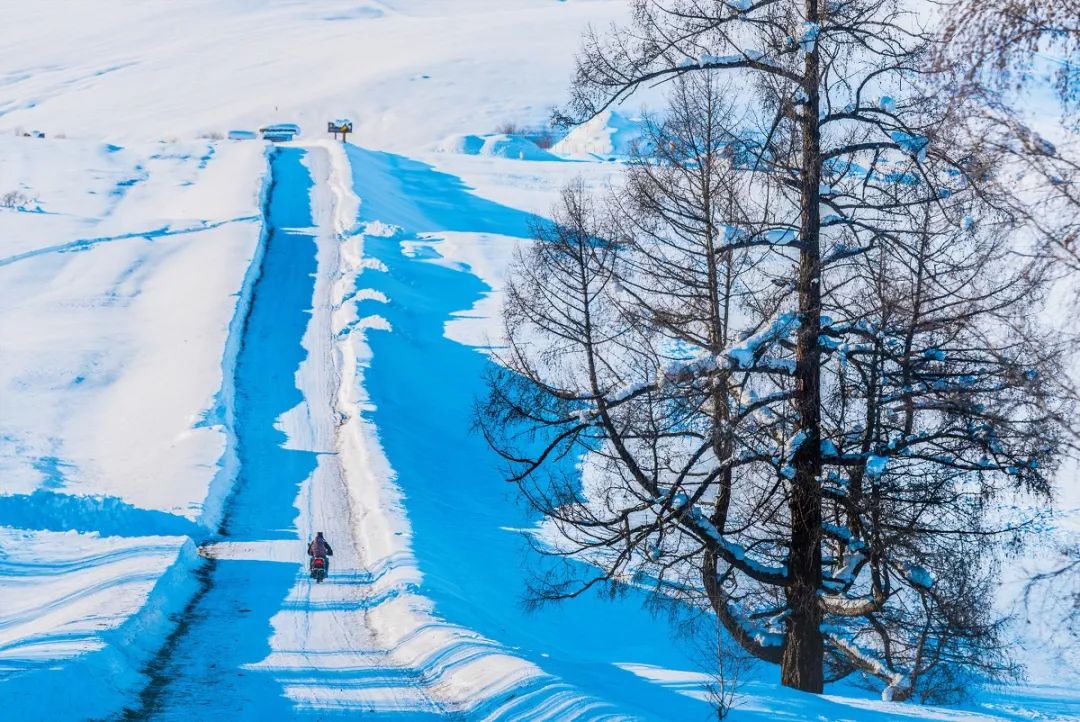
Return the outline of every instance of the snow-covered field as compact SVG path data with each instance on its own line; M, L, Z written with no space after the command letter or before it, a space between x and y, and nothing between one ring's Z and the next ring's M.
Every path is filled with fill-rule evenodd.
M587 23L605 24L627 12L625 0L103 0L2 3L5 42L0 47L0 199L0 290L0 708L5 719L163 718L188 719L329 719L372 710L419 719L708 719L702 652L679 640L632 593L616 601L589 597L530 614L521 608L528 548L515 529L529 524L468 419L490 358L476 351L498 342L498 289L510 257L566 181L579 176L596 188L615 179L618 164L605 160L633 137L633 110L592 124L549 152L497 133L505 122L538 128L564 96L579 35ZM1080 693L1051 686L989 690L964 709L885 704L846 684L819 698L780 689L774 670L761 669L745 682L735 719L1071 719L1080 717ZM304 543L317 529L327 532L336 552L330 580L317 588L306 578ZM231 141L222 136L275 121L297 122L305 132L273 156L263 141ZM352 117L357 132L347 148L325 140L325 122ZM1044 684L1066 683L1068 671L1052 669Z
M492 133L500 123L545 121L549 109L562 100L580 32L588 22L604 24L627 13L623 0L459 0L448 5L444 0L264 0L107 1L47 0L33 3L4 2L5 39L0 80L0 129L19 127L94 139L174 139L255 126L279 119L300 124L307 133L322 135L328 120L345 116L356 122L356 143L413 152L457 133Z
M47 141L0 136L0 186L25 195L21 208L0 208L0 235L4 240L0 269L0 332L4 336L0 425L5 443L0 455L5 494L20 494L21 505L8 500L1 512L5 521L59 528L115 529L119 533L186 531L194 523L215 526L221 502L209 490L226 443L220 429L225 408L217 399L228 379L229 336L239 334L241 290L261 232L259 197L266 164L263 149L256 146L198 141L139 144L129 147L77 140ZM75 504L59 496L104 496L97 505Z

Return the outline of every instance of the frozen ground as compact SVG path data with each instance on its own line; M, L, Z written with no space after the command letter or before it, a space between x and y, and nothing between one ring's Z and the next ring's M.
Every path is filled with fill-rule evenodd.
M586 598L532 614L522 610L523 568L534 563L516 529L529 524L480 439L467 430L472 399L481 392L489 345L498 345L498 289L510 255L525 239L532 214L547 212L561 183L579 175L596 188L614 179L617 165L596 160L625 152L635 112L577 133L552 158L496 134L505 121L537 126L564 94L578 34L586 22L606 23L626 10L625 0L311 0L51 1L5 5L4 24L19 30L0 49L0 197L14 190L12 208L0 208L0 706L13 720L101 718L125 713L129 719L332 719L369 711L404 719L707 719L701 651L671 636L633 593L617 601ZM1078 693L1051 686L987 690L962 710L887 704L844 685L819 698L780 689L773 670L757 670L742 688L736 719L967 720L1074 719L1080 706ZM214 136L276 120L299 122L306 133L268 162L264 143L219 141ZM304 542L316 530L326 531L336 550L331 578L315 587L304 574ZM345 116L357 122L354 146L317 141L325 120ZM15 129L44 131L45 139L16 137ZM1052 668L1046 682L1065 682L1065 670Z

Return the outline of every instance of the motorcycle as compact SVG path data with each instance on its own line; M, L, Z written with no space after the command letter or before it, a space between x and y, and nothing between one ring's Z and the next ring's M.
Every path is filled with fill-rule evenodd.
M326 557L316 556L311 559L309 569L311 578L320 583L326 578L328 570L328 561Z

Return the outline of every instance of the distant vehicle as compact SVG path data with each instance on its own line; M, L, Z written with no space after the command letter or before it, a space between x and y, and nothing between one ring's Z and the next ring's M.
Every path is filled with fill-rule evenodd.
M264 140L275 142L285 142L293 140L295 136L300 135L300 128L298 125L289 123L280 123L266 126L259 130Z

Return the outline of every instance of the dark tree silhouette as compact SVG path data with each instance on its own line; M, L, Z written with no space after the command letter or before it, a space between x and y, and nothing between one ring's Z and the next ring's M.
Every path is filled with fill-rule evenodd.
M538 594L555 600L604 583L633 581L712 609L728 634L752 655L781 665L783 684L816 693L826 681L858 671L882 681L888 698L951 691L974 667L993 674L1009 671L986 600L995 543L1015 531L993 515L991 501L1002 488L1045 493L1058 442L1044 382L1058 362L1025 321L1043 278L1007 251L1014 222L994 180L993 158L954 143L974 116L964 100L919 93L920 68L932 44L892 0L715 2L635 2L634 26L586 37L569 112L587 118L652 81L674 82L665 121L652 123L623 186L599 200L575 185L513 270L506 303L508 349L477 419L528 500L547 519L549 553L590 560L594 576L571 564L545 579ZM582 456L582 476L562 462Z

